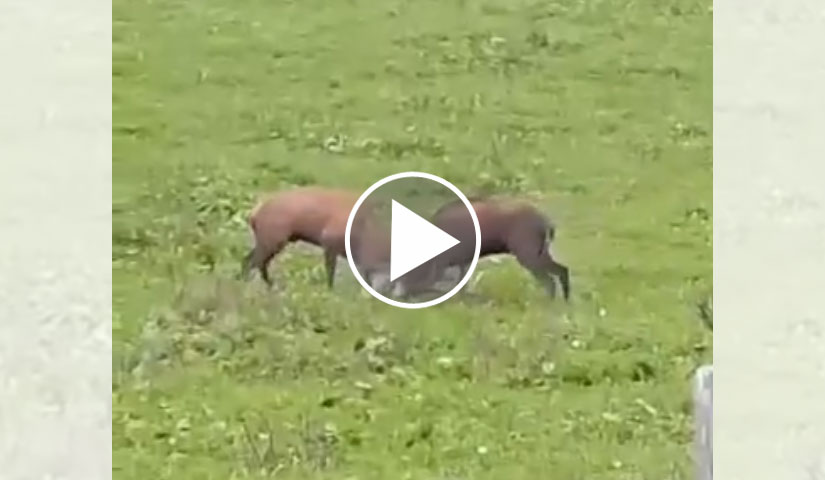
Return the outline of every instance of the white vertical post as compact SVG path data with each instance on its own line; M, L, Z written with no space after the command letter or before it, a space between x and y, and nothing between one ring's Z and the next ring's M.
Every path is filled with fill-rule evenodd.
M713 422L713 389L712 385L713 375L712 365L705 365L698 369L695 376L693 392L694 398L695 432L695 444L694 449L697 480L713 480L713 464L712 460L713 440L712 428Z

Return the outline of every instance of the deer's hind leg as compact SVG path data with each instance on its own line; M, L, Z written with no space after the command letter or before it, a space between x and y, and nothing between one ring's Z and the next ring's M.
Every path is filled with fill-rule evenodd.
M273 282L269 274L268 268L271 261L284 247L284 243L281 243L271 248L267 248L257 245L249 251L242 261L241 276L242 280L248 280L253 269L257 269L261 277L269 287L273 287Z
M569 269L565 266L555 261L550 254L545 243L543 242L539 248L532 248L520 247L513 249L513 253L520 264L527 270L544 286L545 290L551 298L555 298L557 285L555 281L557 276L562 288L562 292L565 300L569 300L570 289L569 274Z
M331 289L334 284L334 280L337 268L338 256L340 255L336 251L331 248L325 247L324 250L324 261L326 277L327 286Z
M322 233L320 240L320 245L323 250L326 279L327 287L331 289L334 284L334 280L337 268L338 256L346 258L345 237L341 234L337 233L337 229L326 228Z
M562 288L562 292L565 300L569 301L571 289L570 288L569 268L567 266L557 262L548 254L547 258L549 259L550 264L550 268L554 275L558 278Z
M555 299L555 279L558 279L562 289L562 294L565 301L569 301L570 291L569 268L562 264L555 261L549 253L545 253L538 257L538 261L541 266L541 271L545 273L546 277L545 284L551 297Z

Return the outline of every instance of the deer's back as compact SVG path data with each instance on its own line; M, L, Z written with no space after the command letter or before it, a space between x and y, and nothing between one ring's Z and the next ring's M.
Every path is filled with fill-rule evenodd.
M342 190L325 189L316 187L306 187L288 191L275 193L261 203L253 213L253 221L257 232L270 232L274 235L289 234L290 238L311 241L317 241L326 228L339 228L343 236L349 214L358 196L351 192Z
M536 208L525 202L502 199L477 199L470 202L477 216L481 233L481 254L501 253L509 249L514 237L544 235L547 228L547 220ZM435 224L461 241L472 245L474 234L472 220L468 214L463 203L456 202L441 209L435 216Z

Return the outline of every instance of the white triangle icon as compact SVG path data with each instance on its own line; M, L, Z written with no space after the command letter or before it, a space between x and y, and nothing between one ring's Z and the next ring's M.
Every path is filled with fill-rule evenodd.
M390 281L394 281L398 278L434 257L460 243L461 242L435 226L431 223L394 200L392 200L391 219Z

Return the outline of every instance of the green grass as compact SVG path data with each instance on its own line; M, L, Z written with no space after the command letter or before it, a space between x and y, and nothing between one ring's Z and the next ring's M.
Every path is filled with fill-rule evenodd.
M691 479L689 375L698 364L712 360L712 336L699 323L694 305L712 292L712 13L709 0L411 1L116 0L114 5L113 66L113 246L114 304L113 457L117 479L341 478L346 479ZM320 254L310 249L291 248L272 267L281 289L267 293L258 282L242 284L233 279L248 241L243 218L259 193L310 183L363 189L387 174L418 169L445 177L468 194L491 192L531 198L559 224L555 254L573 270L573 304L552 303L514 260L482 261L471 292L422 312L391 308L366 295L348 274L331 292L324 289Z

